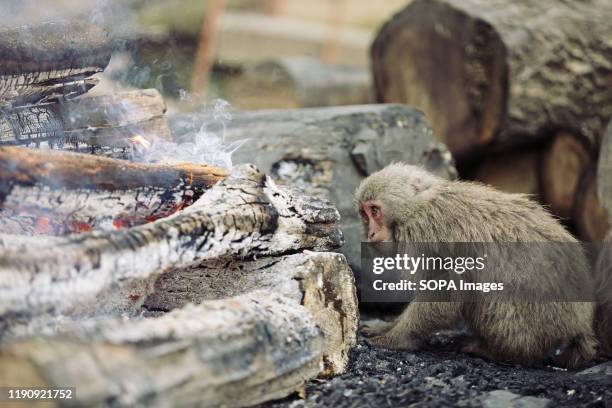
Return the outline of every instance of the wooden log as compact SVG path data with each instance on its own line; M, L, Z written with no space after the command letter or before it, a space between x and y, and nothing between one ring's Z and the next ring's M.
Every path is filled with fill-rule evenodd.
M536 149L512 152L504 154L498 154L489 156L479 165L474 174L474 179L497 188L505 192L527 194L533 196L534 200L539 200L540 187L538 171L540 156L540 152Z
M292 300L264 290L233 298L207 301L197 306L189 305L159 317L127 321L122 319L98 323L92 328L82 328L69 335L15 342L0 349L0 382L3 386L76 387L76 405L87 406L117 405L126 406L245 406L287 396L318 375L322 364L323 336L308 312Z
M599 200L607 212L609 218L612 218L612 119L608 125L601 142L601 146L599 154L597 172L597 192Z
M313 57L291 57L270 60L247 66L241 74L236 77L232 77L223 88L224 97L236 107L242 109L298 108L366 104L373 102L371 87L371 78L368 70L362 67L342 66L326 64Z
M39 315L52 316L61 314L83 316L117 312L138 313L156 278L162 273L171 269L184 268L207 261L228 257L277 255L304 249L327 250L342 245L342 235L335 225L339 217L337 210L322 200L301 195L292 195L280 189L268 178L252 166L236 167L230 177L210 189L195 203L172 216L154 222L120 231L99 231L63 238L50 247L3 251L0 266L0 319L6 327L1 333L6 334L10 326Z
M58 103L29 106L8 110L0 114L0 145L18 145L34 147L40 146L87 152L97 149L103 153L102 149L111 150L108 154L123 158L128 155L127 148L131 146L130 139L138 134L150 141L170 139L170 132L164 116L167 107L157 89L126 92L117 94L91 97L85 96L75 100Z
M46 101L63 96L74 96L86 92L92 85L92 81L85 81L86 78L104 69L110 60L111 52L107 37L104 31L87 20L70 22L50 22L31 27L27 26L16 29L5 29L0 32L0 59L4 62L0 67L0 107L7 108Z
M582 2L569 2L522 0L509 2L504 0L468 0L459 2L447 0L415 0L382 27L371 49L376 94L378 102L402 102L422 109L433 125L434 131L456 156L468 155L488 144L511 145L528 142L545 134L551 129L566 129L594 140L612 114L612 66L608 57L612 51L612 43L600 40L612 36L612 3L606 0L590 0Z
M237 295L261 289L285 296L303 305L311 314L325 336L325 349L323 356L325 367L323 375L336 375L344 372L348 363L348 352L356 343L356 333L358 322L358 311L353 274L342 254L308 252L279 257L270 257L249 261L234 259L229 261L223 259L194 267L186 270L177 270L164 274L156 281L154 293L147 298L144 305L148 310L167 311L182 307L189 303L198 304L203 301Z
M352 268L359 270L362 226L352 199L354 191L364 177L395 161L402 161L423 166L430 171L447 178L454 178L456 174L452 158L444 145L435 141L431 129L421 112L402 105L363 105L359 106L312 109L256 111L233 113L231 122L225 124L224 136L227 143L234 141L248 139L247 144L233 154L234 163L253 162L281 184L300 185L311 193L327 198L336 205L341 215L340 227L347 243L342 250ZM199 129L192 124L208 123L211 131L215 130L213 117L204 115L183 114L169 117L169 124L177 141L191 141Z
M217 167L188 163L170 163L160 164L138 163L77 153L45 150L38 150L7 146L0 148L0 182L13 185L45 185L54 188L58 187L91 189L111 191L131 189L141 187L153 187L170 188L183 184L202 190L209 188L229 175L227 170Z
M5 233L32 235L65 235L101 229L111 230L131 227L160 219L190 205L202 195L204 191L227 176L227 172L222 168L186 163L160 164L142 164L96 156L61 151L39 150L17 147L0 147L0 230Z
M556 215L562 218L570 218L577 195L578 186L581 177L594 160L594 156L591 147L585 139L577 137L567 132L558 132L543 152L540 171L543 202L550 206L550 210Z
M601 242L610 228L610 222L606 212L601 204L597 195L597 178L595 166L592 166L585 171L580 180L576 195L576 200L573 211L573 218L578 234L579 238L586 241Z

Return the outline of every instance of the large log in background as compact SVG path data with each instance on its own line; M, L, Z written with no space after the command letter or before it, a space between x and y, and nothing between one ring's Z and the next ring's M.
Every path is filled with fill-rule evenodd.
M262 62L248 66L238 75L230 78L223 87L223 96L234 106L240 109L300 108L365 104L373 102L372 82L369 71L363 67L343 66L327 64L315 58L303 57L281 58Z
M355 189L364 177L395 161L402 161L423 166L427 169L443 177L454 178L456 174L452 158L445 146L435 140L430 127L421 112L403 105L363 105L359 106L289 110L269 110L232 113L232 120L221 129L227 142L248 139L247 143L233 154L234 163L254 163L278 182L284 184L299 185L311 193L328 199L336 205L341 215L340 227L343 232L346 243L342 250L354 270L360 270L360 246L362 238L362 227L352 198ZM169 117L169 124L177 141L190 141L199 130L202 123L209 123L208 130L214 130L212 117L205 115L180 114Z
M434 131L456 156L466 156L489 144L499 146L520 144L548 135L551 129L566 129L593 141L597 140L612 114L612 63L609 56L612 52L612 24L612 3L607 0L591 0L576 2L561 2L553 0L466 0L461 2L445 0L415 0L382 27L371 49L376 96L379 102L402 102L423 110L433 125Z
M0 30L0 59L3 63L0 67L0 107L7 108L28 104L41 103L82 94L95 85L95 81L85 79L96 73L103 71L110 60L111 52L106 33L86 20L79 22L51 22L32 27L21 27L17 29Z
M127 321L120 319L67 328L62 335L14 342L0 348L0 383L4 386L61 387L70 386L76 388L76 400L65 403L75 406L245 406L287 396L320 373L325 339L309 313L292 299L266 291L256 291L238 297L203 302L199 306L189 305L158 317Z

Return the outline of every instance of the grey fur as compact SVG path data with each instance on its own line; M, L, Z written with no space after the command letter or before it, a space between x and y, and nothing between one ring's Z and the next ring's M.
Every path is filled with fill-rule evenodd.
M503 193L490 187L475 183L445 180L414 166L397 163L391 165L363 180L355 194L358 205L370 200L377 200L383 203L383 214L396 242L516 242L520 243L577 242L545 208L523 195ZM594 357L597 343L592 330L594 304L590 302L436 302L412 301L387 332L371 339L372 344L394 349L416 349L428 335L439 330L454 327L464 321L474 334L472 341L464 347L465 351L497 360L508 361L531 365L553 355L556 349L565 348L556 358L556 363L570 367L582 365ZM494 267L483 270L490 275L481 276L482 281L499 281L554 294L558 291L571 290L593 292L587 259L583 251L569 255L561 251L552 253L534 248L530 253L512 254ZM539 262L553 262L553 267L541 271L535 269Z

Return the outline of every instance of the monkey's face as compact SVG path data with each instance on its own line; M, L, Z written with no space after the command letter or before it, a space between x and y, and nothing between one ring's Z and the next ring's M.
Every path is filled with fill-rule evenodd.
M368 242L376 242L393 241L393 235L391 230L385 221L385 208L383 203L378 200L370 200L360 204L359 211L361 217L364 224L364 227L367 232Z

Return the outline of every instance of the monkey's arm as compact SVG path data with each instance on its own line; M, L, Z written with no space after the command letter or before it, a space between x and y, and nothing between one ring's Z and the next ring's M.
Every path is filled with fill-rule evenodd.
M461 319L460 303L450 302L424 302L412 301L396 320L388 331L382 335L370 338L369 341L373 345L391 349L402 349L413 350L419 347L424 340L435 331L445 329L454 328Z

